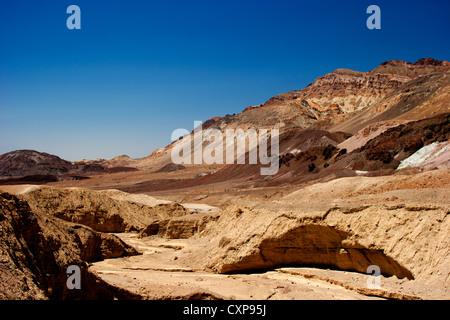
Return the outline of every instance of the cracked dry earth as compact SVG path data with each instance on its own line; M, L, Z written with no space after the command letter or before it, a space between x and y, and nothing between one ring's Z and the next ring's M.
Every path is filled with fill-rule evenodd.
M126 234L116 234L123 241L133 246L140 251L143 255L101 261L92 264L89 269L111 285L124 289L132 294L145 299L183 299L187 298L252 300L281 299L380 299L380 297L368 295L364 291L367 276L355 273L333 271L335 281L330 281L330 277L325 275L331 271L311 268L279 268L259 273L247 274L218 274L203 271L201 267L182 262L184 257L193 251L201 250L206 246L206 242L191 239L179 240L172 240L153 237L139 239L136 234ZM355 279L352 286L339 281L339 276Z

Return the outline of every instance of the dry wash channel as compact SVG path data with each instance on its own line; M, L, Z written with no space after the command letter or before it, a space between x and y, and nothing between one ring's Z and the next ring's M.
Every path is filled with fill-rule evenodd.
M98 280L96 288L107 293L101 296L125 299L364 299L374 296L399 299L434 298L449 298L448 285L450 270L448 234L450 230L448 215L450 209L447 188L449 177L447 170L436 170L413 175L382 177L357 177L338 179L301 188L277 200L263 202L230 198L226 201L228 205L221 210L199 204L181 204L115 191L94 191L82 189L63 189L47 187L29 187L22 190L8 190L27 202L40 222L44 242L57 232L46 225L50 223L67 226L70 252L61 245L52 245L46 254L53 255L60 266L75 262L83 263L90 278ZM366 269L371 265L379 266L383 275L381 290L368 290ZM117 220L123 221L125 228L113 229L114 234L98 231L113 226ZM30 269L30 281L40 286L42 275ZM95 220L85 219L84 215L95 216ZM100 256L87 255L90 253L103 252ZM93 222L91 226L82 225Z

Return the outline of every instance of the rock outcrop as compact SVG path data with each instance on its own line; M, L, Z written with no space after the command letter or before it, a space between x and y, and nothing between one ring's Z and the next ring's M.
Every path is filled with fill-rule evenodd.
M0 155L0 184L7 184L44 183L68 180L88 179L86 175L105 173L137 171L137 169L120 165L120 164L132 162L133 160L126 156L117 157L108 162L104 160L80 161L72 162L59 158L58 156L32 150L19 150Z
M108 286L95 276L87 271L87 263L104 259L138 254L135 250L114 236L97 232L87 227L67 222L46 214L33 213L27 203L10 194L0 193L0 200L0 299L76 299L113 298L113 292L108 290ZM71 265L79 266L81 273L81 287L85 290L71 290L66 286L67 275L66 270Z
M7 153L0 156L0 176L16 176L39 175L51 175L66 174L73 170L73 164L56 156L45 153L42 153L31 150L20 150Z
M341 131L354 133L373 123L389 121L414 121L435 116L439 114L450 112L450 72L444 72L427 74L416 78L406 83L393 92L387 95L376 104L351 115L346 119L329 127L329 131Z
M450 205L448 201L446 186L450 183L448 172L443 170L429 172L413 176L399 176L371 178L364 177L344 178L303 188L273 203L253 204L228 209L215 224L209 225L202 235L212 239L207 267L220 273L246 272L290 266L305 266L353 271L365 273L370 265L378 265L385 276L409 279L411 283L419 283L433 287L432 295L448 296L449 259Z
M218 220L218 214L200 213L162 220L156 220L151 223L144 229L140 232L139 236L142 237L156 235L163 238L170 239L187 239L199 235L203 231L204 231L208 223Z
M140 231L150 224L156 219L162 219L175 216L187 215L188 210L179 204L171 202L158 201L157 199L143 195L127 195L122 192L114 190L98 191L76 188L58 188L42 186L20 194L21 198L27 201L34 212L39 212L43 214L49 214L64 220L88 226L97 231L101 232L116 233L132 231Z
M259 105L245 108L243 112L233 115L229 115L219 118L215 117L205 122L204 128L218 129L223 132L228 129L279 129L282 134L287 130L294 128L301 130L306 129L325 130L333 132L347 132L353 134L373 123L384 122L392 120L401 121L418 120L450 112L449 97L450 82L449 73L450 69L449 62L427 58L411 63L399 60L386 62L369 72L361 72L344 69L339 69L318 78L311 84L305 88L280 94ZM170 153L173 147L184 142L182 138L161 151L151 158L162 162L159 166L163 166L170 162Z

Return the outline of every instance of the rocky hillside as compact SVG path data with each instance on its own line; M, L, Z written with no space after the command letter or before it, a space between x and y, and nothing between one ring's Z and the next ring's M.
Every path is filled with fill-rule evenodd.
M373 123L388 121L419 120L437 115L450 112L450 72L443 73L434 73L421 76L406 83L393 92L387 95L376 104L357 112L351 114L343 121L331 127L330 131L342 131L354 133Z
M420 77L435 74L444 74L450 70L450 62L428 59L421 59L415 63L411 63L399 60L385 62L376 68L368 72L361 72L345 69L339 69L316 79L313 83L301 90L292 91L275 96L259 106L246 108L242 113L217 119L211 119L214 123L209 126L218 128L222 130L226 128L241 128L256 127L281 128L287 126L297 126L304 128L314 125L321 119L336 124L347 118L344 114L352 114L358 111L372 107L376 107L385 98L396 93L403 86L409 82ZM437 88L448 85L448 73L442 83L434 86L433 94ZM424 84L434 80L426 78L417 82ZM410 87L408 91L400 91L397 95L405 95L412 90ZM449 91L442 87L442 94ZM432 114L422 114L423 118Z
M412 78L416 78L423 75L434 73L445 72L450 70L450 62L446 61L442 61L436 60L432 58L420 58L416 63L406 62L402 60L397 60L387 61L382 63L376 68L368 72L371 74L395 74Z
M242 188L255 188L294 185L305 183L328 181L332 179L362 175L374 176L391 175L408 169L425 169L448 168L450 164L447 147L450 136L450 112L425 119L416 121L397 121L380 122L369 125L354 135L338 132L331 132L323 130L301 129L297 127L285 128L279 136L279 168L276 174L268 176L261 175L261 168L268 165L255 164L248 164L248 152L246 156L246 164L236 164L224 165L221 169L188 179L170 180L170 183L145 183L130 187L121 187L124 191L135 192L146 192L190 187L201 188L226 183L228 187L235 186ZM413 159L419 156L418 160Z
M354 134L367 126L378 122L418 120L450 112L450 62L426 58L413 63L398 60L385 62L369 72L359 72L346 69L339 69L316 79L312 84L301 90L292 91L275 96L259 106L249 107L239 114L215 117L205 122L203 128L219 129L223 132L228 129L280 129L281 135L286 135L289 130L323 130L337 133L342 132ZM170 153L173 147L185 143L182 139L138 162L150 164L161 167L171 162ZM192 139L193 133L187 138Z
M70 162L62 159L57 156L30 150L19 150L0 155L0 176L14 176L37 175L53 175L66 174L74 170L74 165Z
M43 213L36 213L31 210L27 203L8 193L0 193L0 299L90 299L113 298L115 291L109 291L108 286L95 276L87 271L87 263L104 259L138 254L135 250L113 235L96 232L90 228L82 225L70 223ZM71 265L79 266L81 270L81 286L90 290L69 290L66 285L66 270Z
M69 180L88 179L84 176L101 173L108 173L128 171L136 171L136 169L130 167L122 166L124 162L128 163L126 160L130 158L124 156L112 159L111 161L102 160L70 162L57 156L32 150L19 150L0 155L0 177L3 178L0 182L2 184L44 183L65 180Z
M214 128L224 132L228 129L286 129L290 128L322 130L337 132L345 132L354 134L368 125L382 121L397 120L419 120L450 111L450 62L425 58L413 63L400 60L388 61L368 72L362 72L345 69L339 69L316 79L313 83L301 90L295 90L275 96L259 106L251 106L238 114L211 118L203 124L203 128ZM83 176L98 173L110 173L140 169L151 169L158 170L171 163L170 152L175 145L184 141L180 140L141 159L132 159L126 156L120 156L109 160L101 159L79 161L72 163L51 155L34 151L16 151L0 156L0 177L29 176L26 180L20 179L15 183L25 183L48 182L62 180L61 176ZM75 179L78 177L67 177L67 179Z
M450 63L446 61L438 61L431 58L426 59L421 59L415 63L411 63L400 60L390 61L385 62L376 68L366 73L345 69L339 69L316 79L312 84L302 90L290 92L287 96L308 99L318 104L323 108L327 108L333 105L337 105L346 113L351 113L378 104L383 98L392 93L408 82L421 76L436 73L442 73L450 70Z

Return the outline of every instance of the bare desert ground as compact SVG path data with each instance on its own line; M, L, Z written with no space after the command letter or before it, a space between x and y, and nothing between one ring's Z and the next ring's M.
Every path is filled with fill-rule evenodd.
M127 178L118 173L106 178L99 176L89 180L97 191L84 187L46 186L1 186L1 191L16 194L19 198L27 201L33 211L46 215L52 215L72 223L81 223L99 232L108 232L136 250L138 254L89 262L88 271L113 288L117 298L152 299L394 299L450 299L449 287L450 261L448 237L450 230L448 216L450 209L450 196L448 192L450 173L448 169L436 170L380 177L348 177L310 185L228 192L219 185L202 189L197 187L172 190L166 197L124 193L110 188L123 186ZM367 282L370 277L366 272L369 265L378 265L381 270L379 289L368 288ZM100 219L94 219L90 213L94 208L86 207L84 199L102 215Z

